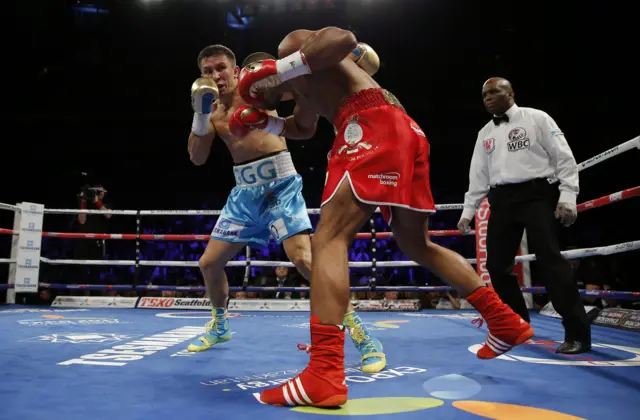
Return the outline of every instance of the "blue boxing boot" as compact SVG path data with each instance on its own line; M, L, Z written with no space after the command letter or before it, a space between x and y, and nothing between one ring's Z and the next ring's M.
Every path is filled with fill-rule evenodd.
M362 360L362 371L365 373L376 373L382 371L386 365L386 357L383 351L383 347L380 341L376 338L370 335L366 327L356 312L349 312L344 315L343 324L348 328L351 339L360 353Z
M205 333L190 343L187 350L190 352L201 352L207 350L216 344L229 341L232 337L232 335L230 331L226 308L222 307L212 309L213 319L205 324Z

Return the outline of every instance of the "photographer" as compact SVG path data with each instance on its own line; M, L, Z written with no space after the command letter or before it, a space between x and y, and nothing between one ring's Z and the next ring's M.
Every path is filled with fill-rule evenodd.
M111 206L105 205L105 198L107 191L100 185L91 186L86 184L78 195L79 209L96 210L109 210ZM101 260L105 258L106 254L106 243L104 239L80 239L76 241L74 254L76 259L89 260ZM77 214L76 232L81 233L108 233L108 221L112 215L110 214ZM84 284L100 284L100 274L108 267L104 266L93 266L77 265L78 268L75 283Z

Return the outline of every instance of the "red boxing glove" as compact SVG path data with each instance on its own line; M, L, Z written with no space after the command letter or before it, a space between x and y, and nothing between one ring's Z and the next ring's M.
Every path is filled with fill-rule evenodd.
M243 68L239 76L239 82L238 86L240 94L244 101L252 105L260 106L264 100L264 90L278 86L290 79L311 73L309 66L306 63L304 55L298 51L280 60L264 60L250 64Z
M280 136L284 133L286 119L269 115L263 110L244 105L237 108L230 119L229 126L231 133L237 137L245 137L251 130L258 130Z

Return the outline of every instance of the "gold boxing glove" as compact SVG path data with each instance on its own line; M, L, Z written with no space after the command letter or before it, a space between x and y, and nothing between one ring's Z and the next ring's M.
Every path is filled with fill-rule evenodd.
M380 67L380 59L377 53L367 44L360 42L354 50L350 53L349 58L353 61L368 74L371 76L375 75L378 71Z
M211 127L210 118L212 111L213 104L217 99L219 95L219 91L214 81L207 78L199 78L192 84L191 91L191 101L194 114L192 125L192 131L195 135L203 137L210 133L212 129Z
M219 91L214 81L208 78L199 78L191 85L191 100L193 109L196 113L203 114L211 114L213 104L217 99L219 95Z

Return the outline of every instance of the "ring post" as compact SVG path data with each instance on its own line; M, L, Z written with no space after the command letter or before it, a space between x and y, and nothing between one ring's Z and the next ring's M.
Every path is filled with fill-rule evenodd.
M369 284L371 291L375 291L377 278L377 269L376 265L377 261L377 255L376 234L375 223L373 216L370 221L371 235L371 243L372 261L371 276L369 282Z
M248 244L245 249L246 249L246 263L244 276L242 288L245 292L248 285L249 279L251 260L251 249Z
M135 292L138 284L140 268L140 246L141 224L141 219L140 210L137 210L136 219L136 230L135 253L134 277L133 282L133 289Z

